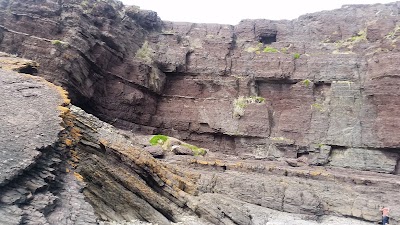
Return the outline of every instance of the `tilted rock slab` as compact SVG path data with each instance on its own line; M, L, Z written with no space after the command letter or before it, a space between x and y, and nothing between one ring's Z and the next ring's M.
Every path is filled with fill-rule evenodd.
M2 98L0 105L0 142L1 146L0 157L0 224L8 225L33 224L95 224L96 220L91 206L85 201L84 197L80 191L83 187L72 174L68 173L65 159L67 150L66 145L61 137L64 130L61 116L64 110L64 106L69 104L64 91L60 88L46 81L42 78L0 69L0 94ZM36 65L32 61L17 58L1 53L0 64L5 69L20 71L31 71L31 65Z
M329 169L319 166L290 167L284 162L241 160L236 157L223 156L209 151L205 157L199 156L168 155L163 159L155 159L142 144L138 143L132 133L117 129L76 107L71 107L72 123L75 128L80 130L80 136L76 141L77 147L73 153L76 157L76 170L87 184L84 193L100 218L110 221L115 220L124 225L124 221L143 220L158 224L167 224L184 221L185 216L199 216L198 223L225 224L267 224L279 221L279 215L285 218L286 223L307 224L339 224L339 221L350 224L367 224L380 219L379 205L383 204L394 207L400 203L400 197L398 190L400 183L396 175L382 174L346 169ZM393 222L398 221L400 215L394 209L391 218ZM350 216L355 219L345 219Z

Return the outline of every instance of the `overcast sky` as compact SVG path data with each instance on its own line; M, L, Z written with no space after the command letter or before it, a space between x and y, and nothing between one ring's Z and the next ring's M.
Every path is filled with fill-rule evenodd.
M126 5L136 5L143 9L149 9L157 12L162 20L177 21L210 23L237 24L242 19L271 19L275 20L282 19L294 19L303 14L332 9L339 8L343 5L348 4L362 4L385 3L393 2L396 0L306 0L275 0L273 1L261 0L197 0L193 1L189 0L121 0Z

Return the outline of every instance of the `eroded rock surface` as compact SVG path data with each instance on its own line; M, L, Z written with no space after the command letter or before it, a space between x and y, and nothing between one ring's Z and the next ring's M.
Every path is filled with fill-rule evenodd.
M61 114L64 104L68 106L69 102L61 88L57 87L41 78L4 70L9 69L19 71L26 71L27 65L37 65L31 61L17 58L1 53L0 63L4 69L0 69L0 92L2 99L0 106L0 143L2 147L0 153L0 223L5 225L34 224L96 224L96 219L92 206L85 201L82 192L83 184L78 182L74 176L66 173L66 158L68 151L61 138L63 131Z
M398 3L387 4L348 6L333 11L309 14L292 21L244 20L235 26L223 25L164 22L164 33L156 35L151 45L158 50L155 59L167 74L167 82L152 123L161 133L165 133L230 154L246 157L267 159L307 157L311 163L398 174L399 150L399 141L396 135L399 125L397 113L399 93L395 87L399 81L398 70L394 67L398 52L397 42L399 17L395 16L400 7ZM237 103L240 96L258 96L266 100L262 104L245 103L241 105ZM330 150L321 150L319 146L328 146ZM351 25L344 21L352 21Z
M0 50L35 60L47 66L42 69L41 76L64 86L69 92L73 103L102 119L121 128L150 134L161 133L228 154L246 158L274 160L288 158L307 157L311 164L327 165L388 173L398 173L400 138L395 134L400 126L398 118L399 99L397 62L398 52L399 3L345 6L340 9L304 15L293 21L245 20L236 25L180 23L161 21L154 12L141 10L133 6L125 7L118 1L53 1L40 5L30 1L2 1L1 7ZM249 102L236 104L241 96L248 98L254 96L265 99L259 103ZM329 146L324 151L315 146ZM350 161L341 159L351 157Z
M0 58L1 67L24 73L35 74L64 87L69 91L72 102L93 115L73 106L63 111L63 132L57 114L58 98L42 84L15 73L1 72L4 86L0 91L16 99L3 101L1 130L7 149L1 153L4 161L0 178L2 219L9 224L88 224L96 222L130 224L137 220L160 224L280 224L367 224L380 219L379 206L384 204L394 208L400 204L398 173L400 169L399 102L398 40L400 33L399 3L349 6L336 10L304 15L294 21L245 20L236 25L198 24L161 21L154 12L139 10L136 6L124 7L119 1L73 1L10 1L0 0L0 50L36 61ZM185 147L172 152L152 146L140 134L158 134L168 135L209 150L205 156L196 156ZM39 108L39 115L29 108L22 113L20 109L44 101L52 106ZM390 217L393 223L400 222L400 215L395 209ZM12 66L2 63L8 59Z
M155 159L146 149L145 145L139 143L136 136L117 129L76 107L71 107L71 113L75 119L73 125L79 128L81 135L77 141L76 162L76 170L84 179L87 184L84 193L95 209L100 218L124 224L124 221L143 220L157 224L185 223L185 218L198 216L197 224L234 224L333 224L345 223L352 224L371 224L363 221L378 221L380 217L379 208L382 202L393 207L400 204L400 196L397 190L400 186L399 176L345 169L303 165L299 167L291 167L285 162L250 160L242 160L235 156L228 156L209 151L205 156L167 155L162 159ZM394 209L391 216L392 221L398 221L399 215ZM355 219L345 219L350 216Z
M120 1L98 1L94 0L82 1L72 0L62 1L52 0L44 2L28 1L9 1L1 0L0 5L0 50L26 58L33 59L40 64L45 66L41 68L41 76L54 83L63 85L69 92L73 103L82 106L87 110L93 112L102 119L135 129L135 124L147 125L156 110L157 96L162 90L165 76L157 67L146 61L146 55L136 56L136 52L143 46L148 33L160 29L161 22L154 12L144 12L134 8L125 8ZM148 50L146 54L153 54Z

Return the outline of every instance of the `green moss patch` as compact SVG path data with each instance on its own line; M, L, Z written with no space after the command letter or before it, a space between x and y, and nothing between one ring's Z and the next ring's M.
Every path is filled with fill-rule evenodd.
M270 46L266 46L263 50L264 53L275 53L279 52L277 49Z
M198 146L188 144L186 143L182 143L182 146L184 146L190 149L191 149L195 156L203 156L208 152L205 149L197 147Z
M152 49L150 47L147 41L145 41L142 46L136 53L135 57L142 60L143 61L148 64L151 64L153 62L153 58L154 54Z
M164 135L156 135L154 136L149 140L150 144L154 146L155 145L162 145L167 141L169 137Z
M279 50L271 46L267 46L263 47L265 46L261 43L258 43L257 46L253 47L250 47L246 49L246 51L251 53L252 52L257 53L255 54L260 54L261 52L268 53L276 53L280 52Z
M306 87L310 87L309 86L312 82L308 79L306 79L302 81L303 85L305 85Z

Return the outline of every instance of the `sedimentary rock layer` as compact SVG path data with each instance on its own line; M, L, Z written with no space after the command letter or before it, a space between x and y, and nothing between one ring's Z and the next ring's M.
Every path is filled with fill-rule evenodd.
M0 50L33 59L47 66L42 69L41 76L64 86L69 92L73 103L104 120L121 128L148 133L164 133L203 146L241 157L277 159L284 157L295 158L303 155L315 164L320 164L389 173L398 173L400 138L395 134L399 129L398 110L399 106L398 73L396 65L398 54L399 3L386 4L345 6L340 9L304 15L293 21L245 20L236 25L179 23L161 21L154 12L141 10L134 6L126 7L117 1L69 1L48 1L44 4L36 4L30 1L2 1L1 7ZM245 99L255 95L264 100L257 103L249 101L237 103L242 95ZM328 146L324 151L318 148L324 145ZM350 157L354 164L344 160Z
M154 12L123 6L119 1L73 1L44 1L0 0L0 50L36 61L0 58L1 67L43 77L68 89L73 103L95 116L90 115L76 107L64 108L62 127L56 109L62 102L58 94L42 81L8 72L1 72L4 96L11 96L2 103L2 139L5 147L3 152L0 178L2 219L11 224L27 223L60 224L76 223L89 224L97 220L112 221L143 220L160 224L195 220L199 224L264 224L278 220L277 215L281 215L298 224L364 224L379 219L379 205L399 206L398 176L400 168L399 101L398 43L400 32L399 3L349 6L336 10L304 15L293 21L245 20L236 25L180 23L161 21ZM138 134L165 134L208 149L206 156L180 155L190 150L172 151L149 146L149 137L142 141ZM392 214L392 222L399 222L399 215L395 210ZM87 203L82 199L82 181L88 185L83 190Z
M2 147L0 153L0 224L8 225L31 224L96 224L96 219L92 206L85 201L81 191L83 187L82 183L78 183L75 177L70 173L65 160L68 154L67 143L62 138L64 134L61 115L69 101L62 89L46 81L42 78L5 70L9 69L19 71L31 71L34 62L21 59L1 53L0 64L3 69L0 69L0 93L3 98L0 104L0 142Z
M162 159L155 159L145 149L151 136L138 136L126 131L117 129L76 107L72 107L70 112L74 119L74 126L80 130L81 135L77 143L76 156L76 170L84 179L87 184L84 193L95 209L100 218L119 221L143 220L159 224L182 221L187 216L199 216L198 224L205 223L204 220L215 224L268 224L267 222L279 221L279 214L292 223L299 220L299 224L338 224L340 220L345 223L360 224L370 224L362 221L375 221L380 219L379 206L383 203L394 206L400 204L400 196L398 190L400 183L396 175L384 175L372 172L359 172L349 169L327 168L320 166L291 167L285 162L250 160L242 160L210 151L204 156L191 156L168 154ZM400 215L393 210L392 220L397 221ZM337 216L354 218L359 220L345 219Z

